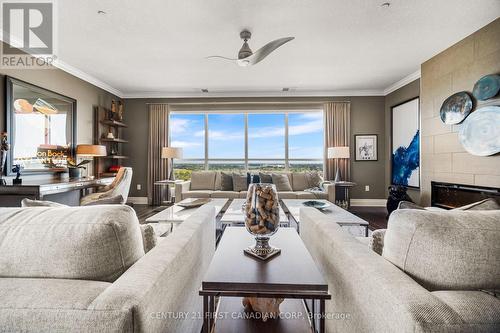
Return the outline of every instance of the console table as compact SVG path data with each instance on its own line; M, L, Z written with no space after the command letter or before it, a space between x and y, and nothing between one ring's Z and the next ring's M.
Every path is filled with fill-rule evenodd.
M0 186L0 207L20 207L22 199L26 198L36 200L48 200L74 206L79 205L79 201L83 191L89 189L108 185L112 183L114 177L106 177L108 178L90 179L92 178L70 179L51 178L45 179L31 180L24 177L22 185L12 185Z
M242 332L309 332L313 330L321 333L325 332L325 300L331 299L326 282L317 268L312 258L295 229L291 228L280 228L276 234L269 239L271 244L281 249L281 254L267 261L261 261L244 254L243 249L256 241L243 227L227 227L225 231L202 283L200 294L203 298L204 316L203 332ZM286 317L278 320L270 319L264 323L255 319L243 318L236 314L244 315L244 310L241 301L243 296L270 298L285 298L285 302L280 305L281 312L291 312L305 314L289 321ZM314 315L312 322L312 328L308 319L310 315ZM215 304L217 296L219 304Z

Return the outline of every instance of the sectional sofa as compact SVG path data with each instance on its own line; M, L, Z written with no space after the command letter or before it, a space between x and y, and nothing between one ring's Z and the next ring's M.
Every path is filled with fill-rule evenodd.
M401 209L391 214L385 234L381 255L374 252L363 242L345 232L333 219L311 208L301 208L300 235L327 282L332 298L326 305L326 312L330 315L325 322L327 332L480 332L500 332L500 301L499 297L500 283L500 210L482 211L433 211Z
M246 187L242 188L233 188L230 190L222 190L221 183L222 172L210 171L193 172L191 181L186 181L175 184L175 201L178 202L187 198L224 198L233 199L246 197L248 184L252 182L258 182L261 180L251 175L244 175L247 179ZM334 184L327 182L322 182L322 191L310 191L309 189L316 184L311 184L308 178L308 173L304 172L292 172L286 173L291 189L287 191L281 191L278 187L278 195L280 199L325 199L335 203L335 188Z
M202 207L169 235L146 253L143 238L135 212L129 206L107 205L108 206L64 207L0 208L0 332L201 332L202 299L198 294L201 282L215 251L215 211L213 207ZM187 317L179 317L183 312Z

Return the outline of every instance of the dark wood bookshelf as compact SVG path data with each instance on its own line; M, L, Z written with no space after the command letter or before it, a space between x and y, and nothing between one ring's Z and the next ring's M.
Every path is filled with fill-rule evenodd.
M109 156L94 158L94 172L101 177L112 177L116 176L116 172L109 171L111 166L121 166L129 158L123 154L123 145L128 143L128 140L122 139L123 130L129 126L122 121L117 120L116 115L113 115L110 108L105 106L94 106L94 143L97 144L105 145ZM114 135L113 139L107 137L110 132Z
M105 125L115 127L127 127L129 126L124 123L119 121L114 120L110 120L106 119L105 120L101 120L100 122Z

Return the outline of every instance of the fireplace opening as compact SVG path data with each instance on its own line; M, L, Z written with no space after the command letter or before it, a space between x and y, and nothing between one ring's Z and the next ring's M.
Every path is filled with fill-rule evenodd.
M431 206L447 209L452 209L483 200L489 198L493 198L500 203L500 188L476 186L477 185L466 185L431 181Z

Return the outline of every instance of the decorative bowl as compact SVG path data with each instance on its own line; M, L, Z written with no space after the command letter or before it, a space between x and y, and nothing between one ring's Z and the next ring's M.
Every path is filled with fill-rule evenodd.
M330 206L328 203L314 200L310 200L303 203L303 205L307 207L312 207L321 210L326 208Z

